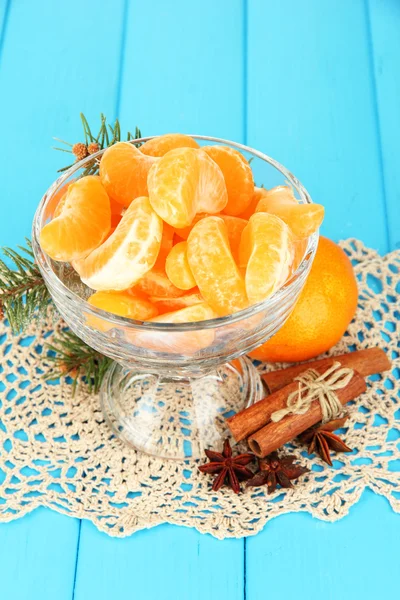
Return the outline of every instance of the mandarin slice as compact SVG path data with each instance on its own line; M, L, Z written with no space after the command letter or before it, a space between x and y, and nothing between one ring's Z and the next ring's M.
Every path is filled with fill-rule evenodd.
M234 217L223 214L218 214L219 217L223 219L227 227L229 241L231 245L231 249L236 258L242 232L248 221L239 217ZM205 213L198 213L195 217L191 225L185 228L175 230L178 236L186 241L195 224L204 218L212 215Z
M303 239L297 240L295 238L294 245L294 256L290 271L290 275L294 274L300 265L305 255L307 248L307 239Z
M186 241L185 239L180 237L175 230L173 237L173 245L174 245L180 242L185 241Z
M40 243L43 250L52 258L59 261L68 261L79 260L87 256L100 245L107 236L111 227L111 221L110 200L98 176L86 176L69 185L67 192L61 201L62 205L57 217L43 227L40 236Z
M218 317L212 309L205 301L184 308L149 319L153 322L178 323L194 322L213 319Z
M260 200L256 208L256 213L263 212L274 214L282 219L291 229L297 239L303 239L308 237L320 227L324 217L324 207L319 204L300 204L296 199L291 188L287 186L279 186L267 191Z
M166 134L147 141L140 148L141 152L147 155L155 157L161 157L171 150L184 147L199 148L199 144L194 139L187 135L181 134Z
M134 287L133 292L137 291L145 294L149 296L155 296L167 298L173 298L182 296L185 292L174 285L169 279L164 268L162 268L155 266L140 279Z
M277 216L267 213L256 213L250 219L243 231L239 251L239 263L241 267L246 267L245 281L247 295L250 302L255 303L263 301L283 284L288 277L293 259L294 248L293 243L293 234L287 225Z
M100 163L100 178L111 200L117 204L128 207L135 198L148 195L147 182L148 173L151 167L158 159L144 155L141 151L131 144L126 142L119 142L109 147L102 156Z
M111 227L115 229L118 226L122 219L122 215L118 214L115 214L111 213Z
M194 217L190 225L186 227L182 228L175 228L175 233L183 240L187 240L188 237L194 225L199 221L204 218L208 216L212 216L208 213L197 213Z
M130 292L123 291L119 292L115 291L101 291L95 293L88 298L88 301L91 305L116 315L126 317L131 319L144 321L148 320L158 315L158 309L148 300L142 296L136 295ZM107 331L113 328L113 324L92 315L87 315L87 323L92 327L101 331Z
M124 212L124 207L120 204L116 202L110 197L110 202L111 214L117 216L117 215L122 216L123 210Z
M67 191L64 191L63 195L60 197L55 207L54 211L53 218L56 218L60 216L64 207L67 197Z
M244 280L233 258L228 237L227 227L223 219L219 217L206 217L197 223L193 228L188 238L187 254L190 267L195 280L205 301L221 316L227 315L238 311L248 306Z
M216 163L220 168L223 174L225 180L228 196L228 202L226 206L223 210L224 213L232 216L236 216L243 212L251 203L254 191L254 184L252 171L248 162L241 153L234 149L227 146L216 145L203 147L202 150L208 154Z
M174 228L164 222L163 225L163 231L159 253L154 267L159 268L165 269L165 265L166 259L173 246L174 232L175 234Z
M204 300L200 293L194 293L186 294L178 298L166 298L155 296L150 296L149 300L157 307L159 314L176 311L178 310L204 302Z
M101 291L114 290L125 290L132 286L152 268L157 258L161 243L163 223L150 205L148 198L142 197L133 201L124 214L114 233L98 248L79 264L78 271L83 282L93 289Z
M119 215L111 213L111 228L106 238L107 239L113 234L121 220L122 220L122 215ZM77 262L78 261L74 261L74 264L71 266L74 266L75 262Z
M65 201L66 192L71 184L77 180L72 178L71 180L63 184L52 196L48 202L46 208L44 212L44 216L45 220L53 218L60 215L61 210L62 206Z
M239 249L241 238L242 233L248 222L247 220L237 217L226 215L219 215L224 221L227 228L227 232L231 250L233 257L238 264L239 258Z
M228 200L223 174L218 166L205 152L191 148L180 148L170 151L157 161L150 170L148 178L149 199L154 209L161 218L175 228L183 228L189 226L197 213L206 212L214 214L219 212L225 207Z
M255 211L257 206L259 202L268 192L265 188L259 187L254 187L254 192L250 203L244 212L237 216L241 217L240 218L248 220Z
M169 279L177 288L184 290L188 290L196 286L196 283L190 268L187 256L187 242L184 241L174 245L167 257L165 265L166 272Z
M181 354L192 354L200 350L209 346L213 343L215 335L213 329L202 329L202 325L201 321L213 319L217 317L216 313L212 309L207 303L202 302L179 310L163 314L149 320L154 323L182 323L199 322L199 329L184 332L166 331L149 331L137 333L132 340L134 344L157 351L164 352L171 352Z
M239 217L235 217L223 214L218 214L218 217L223 219L227 227L227 231L232 253L236 261L238 260L238 251L242 232L248 221ZM188 237L195 224L204 218L212 215L205 213L199 213L194 219L191 226L189 226L183 229L175 229L176 233L182 238L187 240Z

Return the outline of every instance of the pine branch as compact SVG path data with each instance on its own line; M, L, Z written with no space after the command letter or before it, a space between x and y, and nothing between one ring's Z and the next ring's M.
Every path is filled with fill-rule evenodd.
M17 246L21 253L9 248L2 248L2 254L14 264L10 267L0 257L0 319L6 317L14 334L22 332L30 323L33 317L44 317L47 313L51 298L38 267L35 263L30 240L26 239L27 247ZM68 375L73 378L73 394L80 380L86 381L90 393L99 391L104 376L112 361L87 345L69 330L63 330L48 347L50 351L48 358L53 362L53 368L45 379L53 379ZM100 126L96 137L92 132L91 128L85 116L81 112L84 144L89 155L121 141L121 127L117 118L113 125L109 125L104 114L100 114ZM99 162L94 158L85 168L83 175L98 173ZM53 138L66 147L55 149L73 154L73 150L78 153L75 145L58 138ZM128 130L126 141L142 138L140 130L136 127L134 135ZM74 163L60 169L60 173L72 167Z
M81 378L88 386L89 393L98 393L100 388L105 374L112 361L111 359L101 354L86 344L70 330L63 330L54 340L52 344L47 344L47 348L52 352L47 358L55 363L50 373L46 375L46 380L52 380L64 376L70 376L73 380L73 395L75 393L78 383Z
M80 116L82 124L84 143L90 155L90 145L95 144L98 146L97 151L106 148L118 142L122 141L120 122L117 118L113 125L108 124L105 115L101 112L100 119L100 127L97 136L94 136L87 120L82 112ZM97 174L99 166L97 159L92 160L87 165L82 174L83 176ZM75 145L58 138L53 138L67 147L61 148L55 147L56 150L66 152L73 154L74 146ZM140 130L137 126L134 135L129 131L127 132L126 141L142 138ZM58 172L64 172L73 166L78 159L72 163L59 169ZM136 145L139 147L140 143Z
M13 263L13 269L0 258L0 317L5 316L8 320L13 333L18 333L24 330L34 317L42 317L47 313L50 297L38 267L34 262L34 257L30 241L26 239L27 247L17 246L21 253L6 247L2 248L3 255Z

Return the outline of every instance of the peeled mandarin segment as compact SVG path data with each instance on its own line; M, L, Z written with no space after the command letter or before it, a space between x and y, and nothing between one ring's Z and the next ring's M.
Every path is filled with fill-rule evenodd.
M187 251L189 264L195 280L205 301L221 316L231 314L247 307L248 303L246 295L244 280L236 264L231 252L226 225L223 219L219 217L206 217L196 224L189 235Z
M265 197L279 201L283 203L288 201L293 203L297 203L297 200L295 196L292 188L288 185L280 185L269 189L262 188L264 191L260 198L260 200Z
M132 319L144 321L148 320L158 315L158 311L155 305L143 297L138 296L128 292L117 292L113 291L105 292L97 292L89 297L88 301L91 305L116 315L126 317ZM113 324L92 315L88 315L87 320L88 325L100 331L107 331L113 328Z
M293 275L295 273L304 257L307 247L307 239L303 239L299 240L294 240L294 256L290 271L290 275Z
M166 259L173 246L174 230L171 226L164 222L163 225L163 231L160 249L155 265L155 268L164 268L165 266Z
M207 154L202 151L191 148L179 148L170 151L157 161L150 170L148 178L149 199L154 209L161 218L175 228L183 228L189 226L197 213L206 212L214 214L220 212L226 205L228 199L224 179L221 171L217 164L209 158Z
M239 260L239 249L241 238L242 233L248 222L247 220L237 217L226 215L219 215L224 221L227 228L227 233L230 245L231 252L237 264Z
M114 233L96 250L89 255L79 266L79 273L83 282L90 287L96 290L125 290L131 287L153 267L159 252L161 241L163 224L161 220L151 207L148 198L143 197L134 200L124 214Z
M171 150L184 147L199 148L199 144L191 137L183 134L166 134L147 141L140 147L140 151L145 154L155 157L161 157Z
M55 260L68 262L84 258L99 246L107 236L111 227L111 215L109 198L98 176L87 176L80 179L69 186L58 216L43 227L40 236L40 243L42 248L49 256Z
M179 297L185 294L184 290L177 288L169 279L164 269L155 266L155 267L145 274L136 284L133 290L134 294L137 290L137 292L143 293L149 296L155 296L167 298L172 298Z
M116 228L122 219L122 215L115 214L111 214L111 226L112 228Z
M183 240L187 240L188 237L194 225L199 221L207 216L211 216L210 214L206 213L199 213L194 216L194 217L191 224L189 226L182 228L175 228L175 233Z
M61 214L67 198L67 192L65 191L63 195L59 200L54 210L53 218L59 217Z
M207 303L204 302L184 308L149 319L153 322L178 323L194 322L213 319L217 318L217 315Z
M319 228L324 218L324 206L317 204L299 204L290 189L285 186L279 186L278 188L274 188L261 198L256 208L256 213L263 212L270 213L280 217L291 229L296 238L301 239L307 238Z
M184 241L186 240L182 238L175 232L173 238L173 245L174 245L182 241Z
M247 220L242 219L238 217L233 217L228 215L222 214L218 214L219 217L222 218L227 226L228 236L231 246L237 249L239 245L241 233L243 229L247 223ZM212 215L208 213L198 213L195 217L191 225L185 228L175 230L178 236L179 236L185 240L187 240L188 237L195 224L204 218Z
M77 180L73 179L68 182L63 184L52 196L47 204L44 215L44 219L54 218L60 214L62 206L65 200L66 193L69 187L72 183Z
M116 202L111 198L110 197L110 202L111 214L114 216L122 216L123 210L124 212L124 207L120 204Z
M211 329L202 329L201 321L217 318L216 314L209 305L203 302L183 309L161 315L152 319L151 322L158 323L177 323L199 322L199 329L185 332L159 331L138 333L132 341L138 345L161 352L171 352L179 354L192 354L211 345L214 341L214 331Z
M148 195L147 182L148 173L151 167L157 159L145 155L132 144L125 142L119 142L109 147L104 153L100 162L100 177L103 184L112 201L117 204L128 207L135 198Z
M250 203L244 212L237 216L241 217L240 218L248 220L255 211L258 204L262 197L264 197L269 191L264 188L254 187L254 192Z
M288 277L293 259L293 236L288 226L277 216L266 213L256 213L250 219L248 224L243 231L239 252L241 266L247 263L245 279L247 297L251 303L257 303L263 301L281 286Z
M106 239L107 239L113 234L121 220L122 220L122 215L120 214L115 214L111 213L111 228L108 234Z
M187 256L187 242L183 241L175 245L171 250L167 257L165 265L166 272L169 279L177 288L184 290L188 290L196 286L196 283L190 268Z
M164 298L156 296L150 296L149 300L157 307L159 314L162 314L175 311L204 302L204 300L200 293L193 293L187 294L178 298Z
M208 154L216 163L220 168L223 174L225 180L228 196L228 202L223 211L226 214L234 216L241 214L251 203L254 191L254 184L252 171L248 162L241 153L234 149L227 146L216 145L203 147L202 150Z

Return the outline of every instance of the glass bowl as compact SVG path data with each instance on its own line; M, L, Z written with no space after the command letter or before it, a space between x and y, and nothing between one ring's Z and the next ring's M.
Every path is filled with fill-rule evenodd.
M104 149L73 166L54 182L42 198L34 217L32 239L35 257L49 291L60 314L68 325L84 342L115 361L105 376L100 393L101 403L105 418L117 436L140 451L160 457L181 460L200 457L206 448L218 448L228 434L225 419L260 399L264 394L261 379L251 360L244 355L274 335L287 319L307 278L317 246L318 234L314 234L306 241L304 255L295 273L280 289L263 302L226 317L195 323L171 324L143 322L117 316L90 305L86 300L93 291L83 284L70 264L54 262L42 249L39 242L41 229L52 216L60 187L81 175L89 169L94 172ZM312 203L311 198L299 181L284 167L270 157L247 146L217 138L193 135L200 145L223 144L239 150L250 160L256 183L268 188L282 184L291 185L300 203ZM139 144L151 138L141 138L130 143Z

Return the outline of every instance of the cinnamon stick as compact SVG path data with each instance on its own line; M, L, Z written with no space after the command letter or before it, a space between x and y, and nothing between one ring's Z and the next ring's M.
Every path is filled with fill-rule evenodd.
M330 365L332 360L340 362L343 367L348 367L357 371L364 377L377 373L383 372L391 369L391 363L384 351L380 348L371 348L369 349L356 351L341 355L315 360L305 363L300 364L284 369L278 370L264 374L262 377L270 393L277 391L293 381L293 379L309 368L326 368Z
M288 415L277 422L270 422L262 428L249 437L248 442L250 449L259 457L264 457L291 440L310 427L318 422L323 418L319 401L315 400L305 414L294 414ZM335 392L342 405L357 397L366 390L366 383L363 377L356 370L347 386ZM295 382L296 386L300 384Z
M267 397L257 402L246 409L232 416L227 419L227 424L235 440L238 442L246 438L251 434L257 431L269 422L272 413L285 407L288 398L291 393L299 389L299 382L293 382Z

